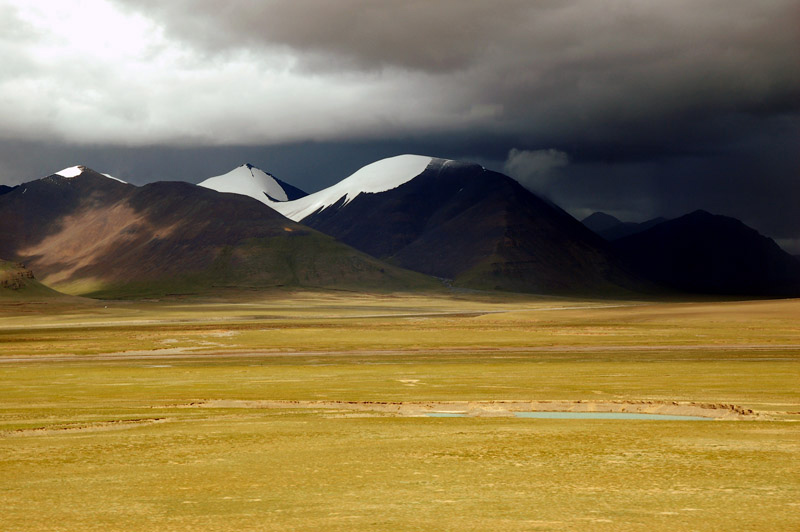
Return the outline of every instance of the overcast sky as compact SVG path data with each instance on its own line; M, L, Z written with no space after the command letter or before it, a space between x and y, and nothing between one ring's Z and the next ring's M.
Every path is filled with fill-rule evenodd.
M680 215L698 208L739 218L800 254L800 0L662 0L656 1L394 0L226 0L0 0L0 184L18 184L79 163L138 184L158 179L199 181L248 161L310 192L329 185L375 159L407 152L471 160L509 174L579 217L600 209L630 220Z

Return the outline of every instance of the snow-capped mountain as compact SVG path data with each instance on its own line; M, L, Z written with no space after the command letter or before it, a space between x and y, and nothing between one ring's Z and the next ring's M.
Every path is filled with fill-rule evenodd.
M225 289L300 286L379 289L401 289L440 286L434 279L389 265L295 222L241 194L226 194L185 182L156 182L141 186L124 184L85 167L70 167L44 178L24 183L0 193L0 258L27 264L46 284L79 294L96 293L129 295L196 293Z
M271 206L275 203L284 202L306 196L305 192L279 180L270 174L248 163L240 166L225 174L209 178L198 184L199 186L225 193L231 193L249 196Z
M294 201L282 203L270 202L269 205L294 221L299 221L311 215L334 205L345 206L361 194L373 194L387 191L395 188L411 180L422 173L434 160L439 164L446 164L445 160L424 156L406 154L377 161L361 168L353 174L332 186Z
M83 174L87 169L87 167L83 165L76 165L78 166L69 167L56 172L51 175L56 175L70 179L78 176ZM113 180L117 181L121 183L127 183L119 178L103 173L98 174Z
M536 196L511 178L471 163L414 155L401 155L369 164L342 181L315 194L297 198L303 193L248 164L205 182L203 187L181 182L157 182L138 187L82 166L73 166L37 180L12 187L0 186L0 258L28 264L47 283L75 293L195 293L225 287L316 286L360 289L439 288L438 281L400 268L451 280L454 286L542 293L615 294L654 290L653 280L681 290L742 294L797 295L800 291L800 265L769 240L735 220L697 212L610 244L552 203Z
M313 227L371 255L412 270L448 279L465 287L537 292L618 291L622 289L637 289L647 284L630 273L613 255L608 244L560 209L534 195L508 176L492 172L477 164L415 155L401 155L370 164L333 186L298 200L269 205L291 219Z

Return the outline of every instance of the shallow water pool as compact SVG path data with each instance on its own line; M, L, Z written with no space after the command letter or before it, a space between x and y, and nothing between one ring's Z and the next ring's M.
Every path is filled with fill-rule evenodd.
M557 419L593 419L616 420L624 419L637 420L683 421L708 421L713 419L708 417L681 415L669 415L638 413L610 412L563 412L544 411L540 412L513 412L513 415L518 418ZM425 414L428 417L444 418L457 417L467 417L467 413L451 412L429 412Z

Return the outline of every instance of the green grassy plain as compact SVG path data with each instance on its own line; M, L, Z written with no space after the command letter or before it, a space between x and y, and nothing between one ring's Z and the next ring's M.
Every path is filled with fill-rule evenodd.
M728 302L616 302L471 294L443 296L275 292L224 300L0 302L0 529L6 531L139 530L800 530L800 304L799 300ZM412 401L494 400L671 401L736 404L764 414L759 421L659 421L363 416L327 409L187 408L190 403L213 399L264 400Z

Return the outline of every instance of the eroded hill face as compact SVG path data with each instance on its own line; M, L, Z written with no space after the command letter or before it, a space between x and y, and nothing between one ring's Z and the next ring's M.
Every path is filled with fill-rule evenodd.
M0 300L5 301L21 301L33 299L47 299L63 295L41 284L35 277L33 272L22 264L19 263L0 260Z
M53 176L26 184L0 197L0 255L25 262L37 272L43 282L76 293L112 291L188 293L226 287L309 286L356 286L393 289L432 282L421 276L392 267L334 241L328 237L292 221L247 197L220 193L185 183L160 182L138 187L118 182L88 169L75 178Z
M33 272L22 265L23 264L9 262L0 260L0 289L15 290L20 290L29 285L34 278Z

